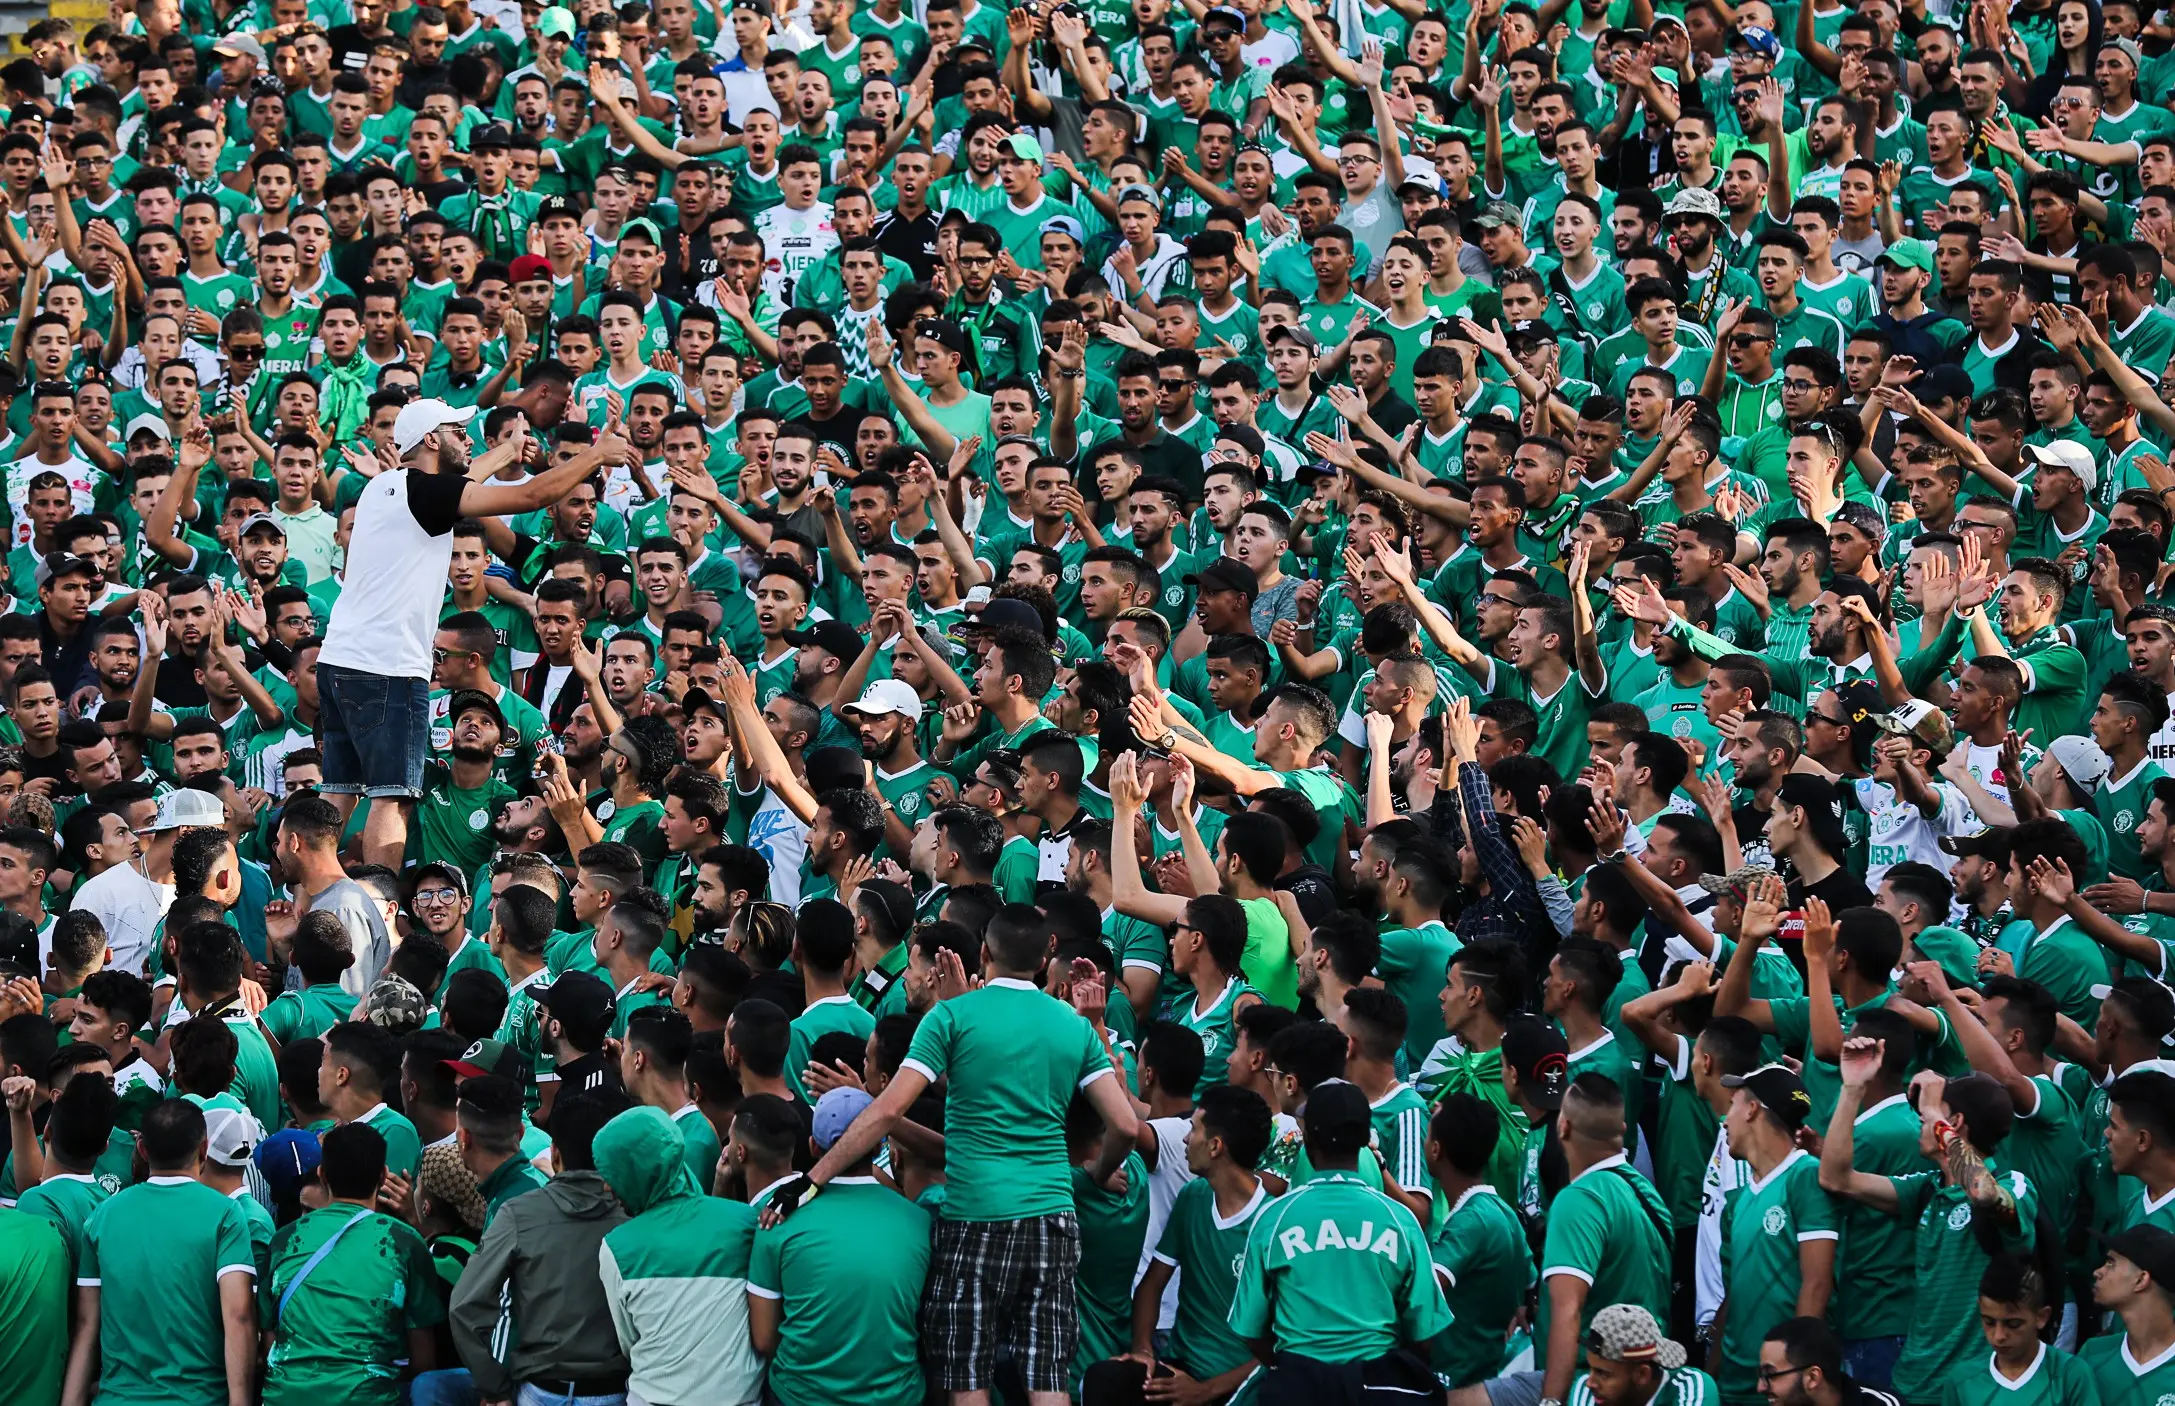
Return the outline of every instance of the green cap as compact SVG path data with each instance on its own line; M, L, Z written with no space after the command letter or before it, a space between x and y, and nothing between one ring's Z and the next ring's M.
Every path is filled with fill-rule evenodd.
M1923 930L1910 940L1921 956L1938 964L1952 988L1976 987L1979 944L1967 934L1954 927L1938 925Z
M1914 238L1902 238L1887 246L1876 260L1876 264L1889 264L1901 269L1913 269L1929 272L1933 269L1932 247L1925 241Z
M1045 153L1037 137L1025 132L1018 132L1009 137L1006 142L1006 149L1017 159L1042 163L1045 159Z

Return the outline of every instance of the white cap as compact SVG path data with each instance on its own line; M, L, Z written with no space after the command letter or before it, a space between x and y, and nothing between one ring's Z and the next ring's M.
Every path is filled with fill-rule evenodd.
M172 791L160 797L156 817L146 829L146 833L182 828L224 826L226 818L224 803L217 797L201 791L183 788Z
M919 722L924 706L913 689L901 680L887 679L869 683L858 700L839 709L839 714L856 713L874 716L897 713L911 722Z
M2072 734L2055 739L2047 749L2048 754L2083 791L2090 792L2111 772L2113 763L2107 753L2088 737Z
M170 443L172 438L170 430L163 418L157 414L145 413L136 416L127 423L123 438L124 443L132 439L140 432L150 432L161 440Z
M409 403L398 412L393 431L393 442L396 453L405 458L425 437L444 426L465 424L475 417L475 407L455 407L439 399L423 399Z
M2066 468L2076 476L2088 495L2096 490L2098 474L2097 466L2089 450L2074 441L2059 439L2047 444L2024 446L2024 454L2041 466Z
M207 1158L222 1167L234 1168L248 1165L264 1133L255 1117L244 1111L214 1106L204 1109L207 1139Z

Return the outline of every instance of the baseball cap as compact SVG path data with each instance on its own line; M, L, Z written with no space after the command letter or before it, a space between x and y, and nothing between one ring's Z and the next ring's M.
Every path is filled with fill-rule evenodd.
M1552 1023L1536 1018L1516 1018L1505 1028L1500 1046L1502 1062L1516 1073L1521 1088L1533 1102L1545 1109L1554 1109L1560 1105L1568 1080L1568 1046L1564 1036Z
M220 799L205 792L184 788L172 791L159 798L157 813L143 833L154 833L171 829L222 826L226 819L225 806Z
M528 1070L526 1061L518 1049L495 1039L479 1039L469 1045L459 1058L446 1060L442 1062L464 1080L495 1075L521 1082L526 1079Z
M302 1129L281 1129L259 1143L254 1161L277 1201L292 1201L304 1186L314 1179L322 1158L320 1136Z
M1840 790L1825 777L1795 772L1785 777L1777 791L1776 804L1785 808L1802 808L1822 841L1823 847L1836 856L1843 853L1843 809Z
M34 579L36 587L41 589L54 579L74 574L97 575L100 569L87 558L68 552L58 551L47 554L39 559L34 569Z
M2013 827L1994 826L1973 834L1944 836L1937 841L1939 848L1948 854L1959 857L1983 857L2006 863L2010 851Z
M393 432L394 448L399 455L406 456L427 436L445 426L467 424L476 414L475 407L455 407L442 400L433 398L414 401L401 408L396 417Z
M895 714L905 717L910 722L919 722L923 709L922 702L910 686L897 678L870 682L858 700L837 709L839 715L856 714L875 716Z
M1028 629L1039 635L1044 633L1041 616L1031 605L1019 600L1005 598L989 600L978 608L970 604L968 608L969 619L963 623L962 628L975 628L993 631L1006 628Z
M1408 190L1418 190L1422 192L1439 195L1442 189L1440 180L1429 175L1415 172L1407 175L1397 186L1397 190L1400 194Z
M827 1150L839 1140L855 1120L874 1101L862 1088L840 1087L829 1091L818 1099L812 1114L811 1137L818 1149Z
M1697 881L1702 890L1715 895L1747 895L1753 885L1769 878L1778 877L1778 871L1769 865L1761 864L1742 865L1726 874L1702 874Z
M534 1003L550 1011L554 1018L578 1031L599 1030L608 1026L614 1009L613 993L602 981L586 973L567 971L548 986L531 994Z
M1237 591L1254 600L1259 594L1259 582L1253 571L1233 559L1220 557L1196 573L1188 573L1182 579L1184 584L1197 586L1204 591Z
M2125 37L2104 39L2100 47L2102 52L2112 49L2122 53L2131 63L2134 70L2141 70L2143 57L2141 47L2135 40Z
M1635 1304L1619 1303L1605 1306L1594 1314L1587 1327L1586 1355L1614 1362L1652 1362L1666 1370L1683 1367L1687 1360L1685 1348L1663 1335L1662 1328L1648 1309Z
M1876 544L1884 542L1887 535L1887 523L1880 511L1868 503L1849 499L1837 510L1834 520L1846 523Z
M554 194L545 196L539 201L536 219L539 223L548 218L559 217L579 219L581 212L570 198L563 195Z
M1906 237L1889 244L1875 260L1876 265L1888 264L1901 269L1913 269L1930 272L1933 268L1932 247L1924 240Z
M420 1028L429 1015L430 1003L418 987L401 976L388 974L383 976L368 990L359 1004L355 1017L397 1034L406 1033Z
M144 413L136 416L128 422L124 435L124 442L131 441L140 433L148 433L165 442L171 443L171 431L161 416L149 413Z
M456 864L441 860L434 860L415 865L408 873L413 886L419 887L425 878L439 878L465 897L469 891L469 879Z
M859 657L865 642L861 634L840 620L832 619L812 623L806 629L783 632L782 637L788 644L796 646L814 646L847 662Z
M1664 211L1664 223L1676 218L1699 217L1721 222L1726 218L1719 198L1714 192L1701 188L1687 188L1679 191L1669 200Z
M1213 22L1220 22L1234 27L1241 32L1245 30L1247 22L1244 14L1235 7L1220 5L1208 9L1202 17L1201 26L1205 29Z
M287 536L283 525L269 512L258 512L249 515L242 523L237 534L238 538L246 539L252 532L261 527L268 527L283 539Z
M2024 454L2042 466L2067 469L2077 477L2088 495L2096 489L2098 475L2097 467L2090 452L2082 445L2069 440L2056 440L2046 445L2024 445Z
M914 327L915 334L936 341L946 349L962 356L969 352L970 340L965 330L957 321L946 318L924 318L917 321Z
M512 133L509 127L502 123L492 122L477 128L470 137L470 147L471 151L483 148L509 148L512 141Z
M1317 353L1319 349L1319 342L1309 329L1297 324L1283 324L1273 328L1265 334L1264 341L1272 344L1281 340L1288 340L1298 344L1311 353Z
M1117 203L1122 204L1132 200L1144 201L1161 210L1161 198L1152 186L1136 182L1121 188L1117 194Z
M1371 1134L1371 1115L1365 1095L1354 1085L1342 1079L1329 1079L1310 1090L1302 1115L1307 1143L1333 1155L1354 1154L1367 1145Z
M1052 233L1062 234L1084 247L1085 233L1082 223L1072 216L1058 215L1046 219L1039 228L1038 235L1046 235Z
M1778 1116L1792 1132L1803 1125L1811 1110L1811 1100L1798 1076L1781 1064L1766 1064L1742 1075L1724 1075L1719 1082L1726 1088L1746 1090L1764 1107Z
M537 22L537 30L540 36L572 39L576 32L576 21L572 10L559 6L553 6L543 10Z
M253 1116L245 1111L213 1106L204 1109L208 1160L224 1167L233 1168L247 1166L263 1136L261 1127Z
M465 689L454 692L449 701L447 715L449 724L457 719L463 712L473 709L484 711L504 731L506 727L506 719L499 703L481 690L473 689Z
M525 254L512 261L509 272L510 281L515 284L553 277L550 262L541 255Z
M2056 739L2048 746L2047 753L2083 791L2090 793L2111 771L2113 763L2107 753L2088 737L2071 733Z
M243 32L238 32L223 36L216 41L212 47L214 53L248 56L261 65L266 64L267 56L262 44L254 35Z
M690 686L681 697L681 706L683 717L688 716L699 710L709 711L721 721L729 721L729 713L724 704L700 686Z
M1018 131L1004 141L1004 149L1017 159L1042 163L1045 159L1045 153L1038 139L1031 134Z
M1779 58L1782 46L1776 35L1764 27L1756 26L1747 26L1738 30L1731 38L1730 44L1741 45L1771 60Z
M1884 732L1913 737L1940 755L1953 749L1955 736L1947 715L1926 700L1912 698L1889 713L1874 715L1875 724Z
M1474 224L1481 229L1500 227L1523 228L1522 212L1515 206L1505 201L1492 201L1485 204L1474 218Z
M2166 1292L2175 1292L2175 1233L2148 1224L2137 1224L2111 1235L2094 1232L2095 1236L2110 1252L2120 1255L2150 1275L2156 1285Z

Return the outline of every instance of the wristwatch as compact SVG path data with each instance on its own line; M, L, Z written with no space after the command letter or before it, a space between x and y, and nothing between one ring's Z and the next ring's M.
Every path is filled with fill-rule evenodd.
M1170 751L1174 749L1178 740L1178 736L1174 729L1167 729L1157 740L1157 746L1164 751Z

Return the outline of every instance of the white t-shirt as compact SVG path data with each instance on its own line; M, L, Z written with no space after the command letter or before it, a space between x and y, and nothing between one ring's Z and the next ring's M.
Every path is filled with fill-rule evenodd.
M1750 1181L1750 1167L1730 1154L1726 1129L1718 1129L1715 1145L1702 1178L1701 1207L1696 1239L1695 1272L1695 1318L1699 1324L1711 1323L1725 1293L1721 1265L1721 1219L1726 1197Z
M27 509L31 481L45 472L59 473L70 487L75 514L86 514L94 511L93 491L101 472L77 454L58 465L42 463L31 452L12 462L6 470L6 497L15 524L11 546L25 546L32 540L33 528Z
M342 591L333 608L319 662L379 676L428 680L431 674L431 649L445 593L452 546L451 529L460 516L459 504L468 480L455 474L427 474L400 468L377 475L358 500Z
M156 929L175 896L175 887L152 882L131 864L120 864L86 881L76 892L70 907L96 914L105 930L113 968L143 975Z
M1136 1287L1160 1240L1177 1195L1194 1176L1186 1161L1185 1143L1191 1124L1191 1117L1170 1117L1148 1120L1146 1126L1155 1140L1158 1158L1149 1180L1150 1211L1146 1237L1134 1279ZM1158 1318L1158 1329L1167 1329L1174 1324L1182 1271L1174 1271L1162 1294Z
M755 221L755 231L762 237L765 249L764 287L775 300L787 301L798 278L840 244L830 204L818 201L805 210L795 211L781 205L762 212Z
M1895 864L1913 860L1945 870L1948 860L1938 846L1940 837L1974 833L1984 828L1984 823L1953 784L1941 781L1931 783L1940 805L1937 814L1929 819L1916 806L1901 800L1891 784L1861 777L1854 782L1859 804L1869 821L1867 869L1863 877L1868 888L1877 888L1883 875Z

